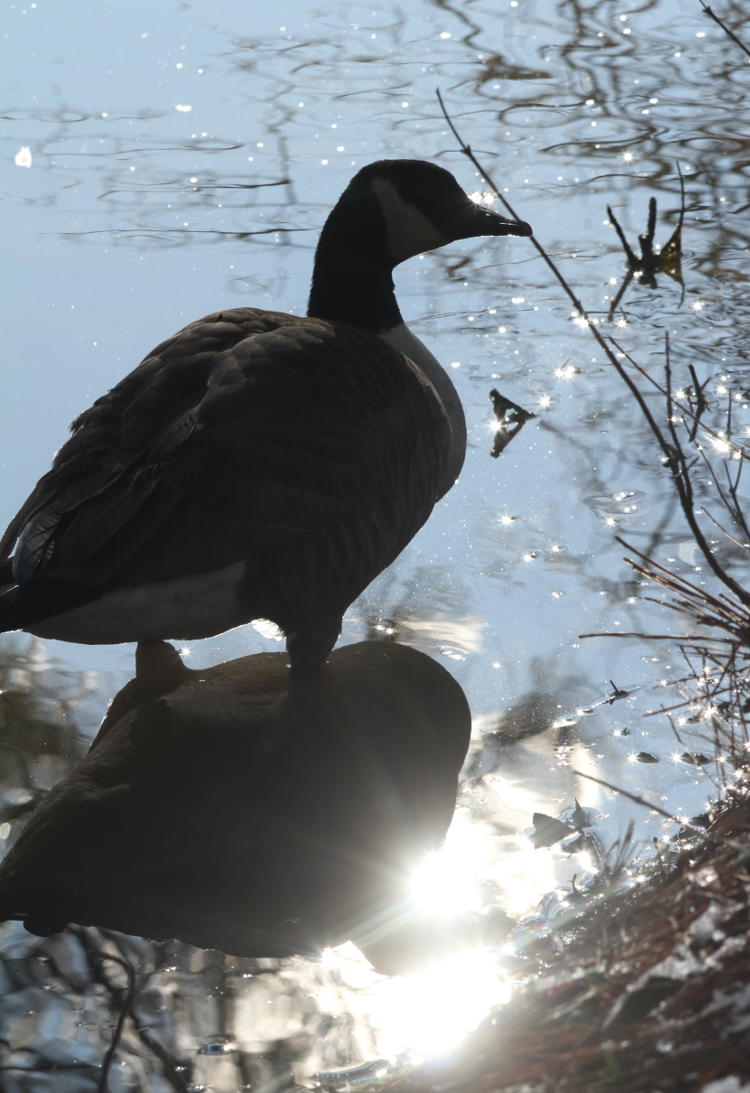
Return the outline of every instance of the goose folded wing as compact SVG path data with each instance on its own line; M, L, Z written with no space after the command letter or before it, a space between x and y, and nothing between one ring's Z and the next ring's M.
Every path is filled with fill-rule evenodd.
M224 322L220 312L190 325L154 349L138 367L71 424L72 436L57 453L52 468L39 482L0 540L0 558L8 558L15 546L14 578L23 582L46 571L60 577L67 575L56 550L64 544L83 561L97 550L102 539L114 534L137 508L140 500L137 488L128 489L147 455L151 440L165 434L202 396L215 355L245 336L245 328L253 323L249 309L245 324ZM93 521L82 541L68 529L71 520L85 512ZM103 518L99 530L94 523L109 509L109 527ZM123 501L123 507L115 513L112 495Z
M7 557L17 540L14 574L21 582L38 575L100 587L140 581L149 582L220 568L246 558L256 543L335 524L367 506L395 465L410 465L417 453L426 471L415 470L417 489L428 499L444 465L446 421L432 394L400 354L358 329L241 308L200 320L157 348L139 367L74 423L72 436L5 534L0 555Z

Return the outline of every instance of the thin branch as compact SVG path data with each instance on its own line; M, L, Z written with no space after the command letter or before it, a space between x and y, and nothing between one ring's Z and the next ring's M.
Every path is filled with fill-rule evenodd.
M733 639L702 635L656 634L640 632L607 631L605 632L588 632L577 635L581 639L586 639L599 637L616 638L634 638L651 640L672 641L696 645L697 643L707 641L723 644L736 644ZM666 603L662 606L671 606ZM652 601L658 603L662 601Z
M744 550L748 550L748 543L739 540L725 528L717 518L707 509L704 506L700 511L710 519L714 524L724 535L727 539L740 549ZM727 506L731 516L733 511ZM720 487L718 492L721 492Z
M697 521L693 504L686 457L678 441L676 447L668 443L635 382L628 374L557 266L532 234L530 241L547 265L585 323L588 329L633 396L661 449L666 463L672 472L672 480L678 495L683 513L694 539L706 562L719 580L746 606L750 606L750 594L722 568L714 556ZM515 211L477 158L469 145L464 141L447 111L440 90L436 89L437 98L444 117L460 148L487 183L511 216L519 220Z
M727 35L730 39L734 41L750 59L750 51L738 37L726 25L703 0L701 0L701 5L704 13L712 19Z
M736 621L740 621L743 617L738 613L737 605L714 596L705 589L699 588L684 578L647 556L620 536L614 538L627 550L639 557L645 563L643 567L629 558L625 559L637 572L667 586L672 590L711 606L718 613L727 612L728 607L734 607L732 614ZM660 578L659 574L664 574L664 579Z
M696 398L696 410L673 397L674 402L682 415L692 421L696 433L701 416L707 407L704 390L709 381L708 377L700 386L697 382L694 369L690 364L689 369L694 383L699 394ZM630 355L616 338L610 335L608 340L622 356L641 376L646 382L662 395L666 397L667 391L665 387ZM704 436L712 440L725 441L727 437L721 436L709 427L703 425ZM735 449L744 455L746 450L739 442L734 441ZM689 436L691 443L694 439L693 430Z
M625 789L586 773L574 769L573 773L579 777L592 781L618 794L626 797L635 803L657 813L681 827L689 828L704 837L706 831L686 820L682 820L655 804Z

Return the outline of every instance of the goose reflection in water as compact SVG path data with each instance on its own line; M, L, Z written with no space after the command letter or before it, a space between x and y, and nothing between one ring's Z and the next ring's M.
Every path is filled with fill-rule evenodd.
M470 714L463 692L447 671L425 655L402 645L370 641L338 649L322 670L296 683L283 653L262 653L201 670L185 668L173 646L160 641L138 646L135 678L117 695L86 758L39 806L0 869L0 916L22 920L31 932L51 934L72 921L154 938L176 938L236 955L276 957L316 952L352 939L380 971L391 973L430 956L452 929L450 917L432 917L428 928L409 899L409 878L417 862L440 846L454 813L458 776L470 739Z

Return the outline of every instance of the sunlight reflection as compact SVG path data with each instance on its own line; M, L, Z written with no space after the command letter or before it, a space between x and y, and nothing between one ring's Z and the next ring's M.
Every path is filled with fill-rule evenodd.
M371 1051L390 1059L407 1057L413 1061L441 1055L455 1048L495 1006L507 1003L511 993L508 977L486 949L464 948L414 974L387 978L377 974L356 947L348 943L323 953L323 962L332 982L345 984L357 992L348 1004L368 1024L372 1038ZM334 989L327 1002L334 1005L336 993Z
M440 648L452 647L465 655L479 653L484 645L482 632L484 625L480 619L475 616L468 615L461 618L449 619L443 616L419 618L413 617L399 621L398 631L400 640L417 647L428 649L439 643Z
M478 877L486 859L486 848L481 834L460 809L455 816L443 845L439 850L431 854L416 867L410 881L411 896L417 907L424 911L450 916L464 910L480 908L481 902Z
M580 374L578 369L571 364L566 364L558 367L554 372L555 377L560 379L569 380L573 379L576 375Z
M507 1002L510 996L510 987L501 969L497 967L488 952L478 949L461 952L415 975L384 980L377 993L377 1004L372 1016L380 1052L391 1057L407 1052L414 1057L434 1057L452 1050L487 1014L492 1006Z
M707 438L713 449L720 454L728 454L731 450L731 444L725 437L720 434L719 435L708 437Z
M279 642L283 640L283 633L276 623L266 619L260 619L252 620L251 627L263 637Z
M557 852L539 852L524 834L499 836L493 825L479 821L465 808L458 807L443 847L416 867L410 887L411 898L421 913L429 912L446 918L480 910L486 904L488 891L493 891L492 900L513 917L532 913L545 893L555 887L559 880ZM503 803L503 813L510 824L516 821L520 824L533 813L539 802L537 794L520 781L494 773L486 783L495 798ZM585 797L585 787L581 787L581 798Z

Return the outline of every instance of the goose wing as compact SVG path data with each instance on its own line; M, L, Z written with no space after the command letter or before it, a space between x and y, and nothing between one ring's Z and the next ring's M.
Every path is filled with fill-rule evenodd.
M0 545L0 558L8 558L15 545L14 576L21 584L37 576L98 587L154 581L217 569L246 558L258 542L272 549L275 538L331 527L368 508L376 496L408 486L402 502L428 514L445 471L449 426L436 393L407 358L357 327L249 309L235 309L201 318L156 348L136 369L74 422L71 436L8 529Z

